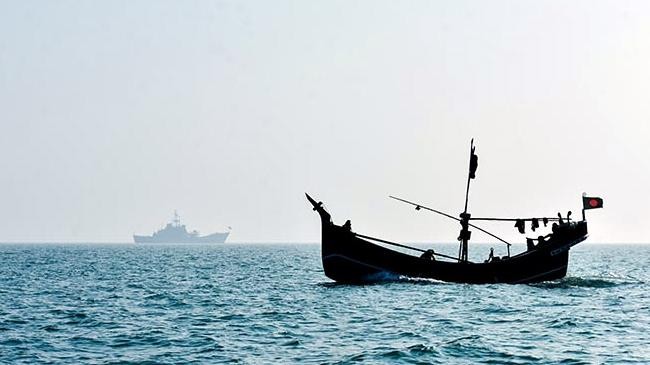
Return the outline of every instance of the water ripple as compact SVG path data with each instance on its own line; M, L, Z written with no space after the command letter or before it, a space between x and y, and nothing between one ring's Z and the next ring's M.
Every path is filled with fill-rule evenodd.
M223 363L404 364L533 364L650 363L647 332L650 327L649 246L578 246L572 253L569 275L561 280L529 285L465 285L381 274L372 285L340 285L327 280L322 272L318 245L133 246L129 245L0 245L0 363L23 364L56 363L129 364Z

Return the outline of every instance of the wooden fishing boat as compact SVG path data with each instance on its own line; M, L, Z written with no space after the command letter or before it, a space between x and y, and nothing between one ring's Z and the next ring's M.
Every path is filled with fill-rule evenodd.
M403 276L415 278L427 278L450 282L483 284L488 283L529 283L560 279L566 275L570 248L586 239L588 235L587 222L585 218L585 209L602 208L603 202L601 198L583 196L582 221L571 221L571 211L564 220L559 213L557 218L542 217L538 218L472 218L467 211L470 181L475 178L478 161L472 139L470 154L470 164L464 211L458 218L428 207L396 197L390 197L412 205L417 209L436 213L461 222L461 229L459 237L459 256L454 257L423 249L368 236L353 232L349 220L343 225L337 225L332 222L331 215L324 209L323 204L306 195L314 210L320 215L322 228L322 263L326 276L340 283L362 283L376 281L393 276ZM530 222L533 230L539 227L540 221L545 225L552 221L552 232L546 235L527 239L527 251L510 256L510 243L470 222L473 221L513 221L520 232L524 234L524 224ZM502 257L494 257L491 250L489 258L483 262L473 262L468 259L468 245L471 235L470 226L507 244L508 254ZM420 253L412 255L391 249L385 246L396 246Z

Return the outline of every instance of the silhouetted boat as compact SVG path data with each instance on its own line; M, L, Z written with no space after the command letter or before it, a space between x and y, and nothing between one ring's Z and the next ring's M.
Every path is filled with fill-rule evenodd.
M306 193L307 198L320 216L322 227L322 263L326 276L338 282L347 283L360 283L381 280L388 275L400 275L417 278L428 278L450 282L467 283L528 283L560 279L566 275L570 248L586 239L588 234L584 210L603 207L602 199L583 196L583 216L581 221L571 221L569 212L564 220L558 212L558 218L472 218L467 211L467 204L470 180L474 178L478 162L472 141L470 160L470 166L464 212L457 218L434 209L396 197L390 197L415 206L416 210L425 210L446 216L461 223L459 255L455 257L436 253L432 250L426 250L359 234L352 231L350 221L341 226L334 224L329 213L324 209L321 202L317 202ZM527 238L527 250L510 257L510 243L485 230L469 222L478 220L489 221L514 221L520 232L524 234L524 224L530 221L533 229L539 228L540 221L545 225L552 221L552 233L535 239ZM505 243L509 253L503 257L493 257L491 250L490 257L484 262L470 262L467 257L467 244L472 234L468 227L473 227ZM391 245L421 252L423 255L411 255L390 249L379 244Z
M180 223L180 218L175 210L173 220L162 229L155 232L150 236L134 235L133 238L136 243L224 243L231 232L218 232L204 236L200 236L196 230L189 232L187 231L186 226Z

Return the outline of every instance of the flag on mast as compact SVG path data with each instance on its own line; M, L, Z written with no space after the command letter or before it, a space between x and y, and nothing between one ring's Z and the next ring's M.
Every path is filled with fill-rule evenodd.
M603 199L599 197L591 197L583 196L583 209L590 209L603 208Z

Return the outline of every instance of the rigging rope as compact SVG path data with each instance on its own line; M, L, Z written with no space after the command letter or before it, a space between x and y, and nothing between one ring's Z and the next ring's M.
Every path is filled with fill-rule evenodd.
M388 196L391 198L412 205L416 206L416 210L423 209L431 211L449 218L460 222L462 220L446 213L415 203L393 196ZM505 240L495 235L488 231L470 223L468 225L504 243L510 248L511 244Z
M383 243L400 247L417 251L424 253L428 251L429 250L426 250L398 243L392 242L377 238L360 234L358 233L353 233L355 236L371 240L377 241ZM456 261L459 259L457 258L442 254L433 252L432 254L438 256L448 258Z
M550 218L546 217L536 218L495 218L480 217L476 218L470 218L470 220L492 221L528 221L537 220L541 221L545 219L548 221L557 221L560 219L558 218Z

